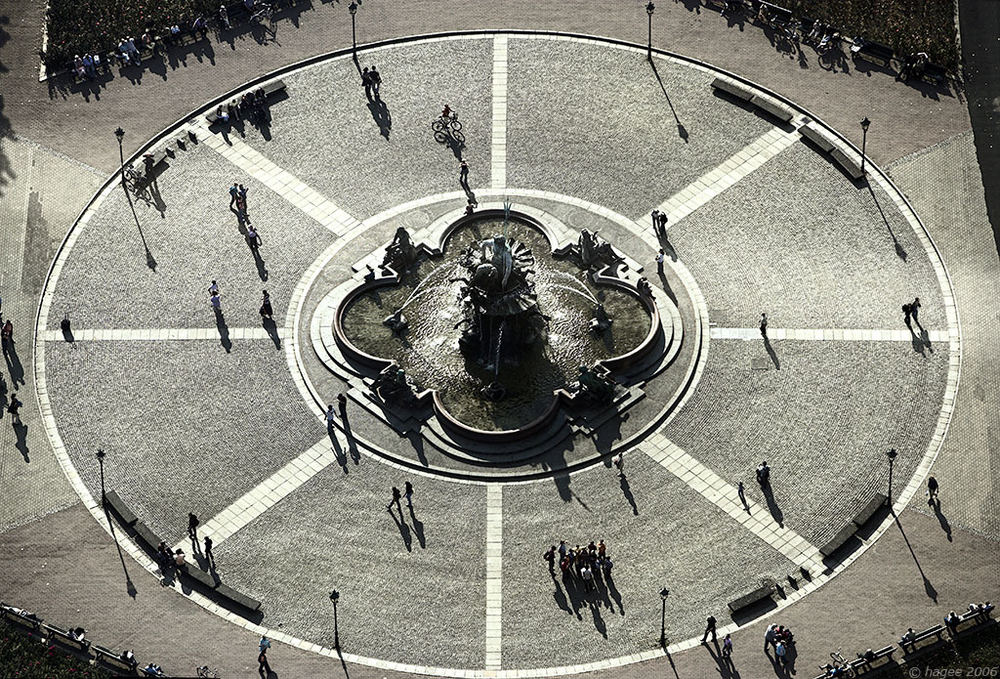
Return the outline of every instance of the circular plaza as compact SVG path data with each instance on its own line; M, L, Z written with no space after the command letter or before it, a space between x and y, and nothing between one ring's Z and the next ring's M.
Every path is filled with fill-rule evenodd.
M859 176L860 151L804 109L752 83L692 60L601 39L500 32L411 39L316 59L261 78L245 88L272 90L264 115L221 122L207 119L242 90L205 105L142 150L160 160L130 198L115 177L96 196L63 243L46 283L35 335L35 375L47 434L73 487L101 522L102 481L166 544L191 550L186 517L194 512L214 542L214 563L199 559L220 581L262 603L259 614L237 615L195 591L183 592L228 620L302 648L376 667L448 676L546 676L625 665L695 646L709 614L728 632L756 619L754 608L730 605L765 586L780 609L833 579L884 532L887 512L871 511L843 540L844 530L885 494L901 510L924 482L949 424L959 375L959 324L951 284L936 248L910 205L878 166ZM407 306L433 268L467 209L502 221L475 231L475 244L506 229L505 210L532 226L533 257L557 271L535 285L559 285L584 315L607 300L612 332L624 338L629 304L644 311L633 341L571 344L543 390L514 415L480 401L457 379L433 382L461 362L458 333L423 342L394 333L380 319L405 310L414 335L424 317L438 313L441 329L458 323L454 291L441 281L442 303ZM551 574L541 554L562 539L572 547L603 539L615 566L589 590L572 575ZM435 397L403 403L378 390L380 366L351 359L375 349L409 364ZM575 351L611 366L612 396L582 401L570 365ZM383 267L400 230L428 254L410 282ZM565 264L582 253L584 230L612 246L613 269ZM436 139L431 125L446 104L460 116L462 139ZM352 300L375 322L346 326L355 350L336 333ZM549 347L560 347L558 333L587 334L547 308ZM486 360L468 372L516 373L517 359ZM533 420L549 407L554 414L521 437L495 435ZM376 94L361 87L360 74L375 64L384 79ZM247 215L230 205L229 185L247 187ZM158 567L126 533L123 546L150 571ZM406 481L413 483L412 507L389 500ZM765 459L772 470L769 487L758 484L753 470ZM917 298L920 316L905 324L901 307ZM326 410L343 393L346 405L327 427ZM207 290L216 281L222 308L214 313ZM668 215L663 234L650 224L654 210ZM274 310L268 319L259 312L264 289ZM92 453L106 450L103 480ZM642 341L642 357L617 364ZM329 593L339 591L335 628Z

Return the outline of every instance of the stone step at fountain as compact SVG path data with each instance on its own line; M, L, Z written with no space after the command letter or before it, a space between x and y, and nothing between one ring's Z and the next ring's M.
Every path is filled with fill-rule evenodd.
M673 304L663 302L665 295L661 294L655 298L660 316L663 335L663 343L655 347L644 357L621 373L621 377L626 383L634 381L644 383L664 372L678 357L685 337L680 314Z
M332 291L322 300L312 318L310 329L310 340L316 354L327 368L336 375L345 380L362 377L365 375L347 360L336 341L333 330L333 323L339 301L347 291L354 287L355 283L348 281Z
M577 429L570 424L561 412L546 428L538 432L534 436L516 441L507 441L494 443L462 437L444 429L436 418L431 418L422 430L425 442L448 457L471 465L494 468L509 465L524 464L554 449L566 439L577 434Z
M373 416L383 421L401 436L405 436L411 432L418 432L421 428L423 421L430 413L430 408L420 411L409 411L398 406L385 408L373 391L371 380L362 380L362 387L354 387L347 392L347 396Z
M645 391L636 386L625 388L620 387L616 389L615 397L610 404L572 404L565 407L566 411L570 413L570 421L577 431L588 436L596 430L616 417L620 416L646 397Z

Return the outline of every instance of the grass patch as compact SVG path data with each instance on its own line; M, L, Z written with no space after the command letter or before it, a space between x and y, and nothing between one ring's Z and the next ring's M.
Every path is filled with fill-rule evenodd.
M67 654L58 649L28 638L26 634L0 618L0 679L50 679L54 678L101 679L111 679L112 675L102 669L94 667L84 660Z

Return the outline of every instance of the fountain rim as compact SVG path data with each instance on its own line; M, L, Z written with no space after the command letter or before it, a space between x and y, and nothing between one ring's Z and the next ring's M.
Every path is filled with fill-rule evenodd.
M521 209L515 210L496 207L485 207L472 213L457 209L442 215L423 231L428 232L419 241L413 236L415 248L430 258L443 257L445 244L456 231L472 222L487 218L507 216L538 230L548 241L551 257L564 257L571 254L575 246L572 242L562 242L554 229L537 217ZM429 402L442 425L456 433L473 440L496 442L518 440L531 436L551 424L561 411L561 406L572 401L575 396L564 388L555 389L547 407L538 417L517 428L488 430L475 427L462 421L449 412L436 388L428 388L414 394L417 404L425 408ZM398 285L402 275L389 266L378 267L387 274L363 279L342 297L338 303L333 317L334 339L345 355L369 367L380 371L393 364L394 360L372 355L360 349L351 342L343 328L343 317L350 306L361 295L378 288ZM645 338L635 347L624 354L607 358L596 362L614 375L648 352L663 329L659 311L655 302L640 293L635 283L620 277L607 275L608 266L595 272L594 279L595 284L613 287L630 294L637 299L649 315L650 327ZM545 214L546 220L558 222L563 232L573 232L551 215ZM382 245L374 254L385 252Z

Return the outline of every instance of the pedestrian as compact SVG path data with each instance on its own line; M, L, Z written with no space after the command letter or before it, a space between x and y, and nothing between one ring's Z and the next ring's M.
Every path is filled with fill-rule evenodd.
M745 489L744 485L742 481L739 481L737 490L739 498L745 510L749 512L750 508L745 495Z
M404 485L404 495L407 501L408 507L412 509L413 505L412 503L413 487L410 481L406 481Z
M778 625L774 624L770 624L765 632L764 641L764 652L767 653L769 649L769 646L775 645L775 631Z
M555 545L552 545L543 555L543 559L548 562L548 568L550 572L554 574L555 570L556 552L557 554Z
M657 254L656 253L655 259L657 266L657 272L659 276L664 276L663 262L664 264L665 255L664 250L661 248Z
M219 288L218 284L216 280L212 280L210 286L208 290L210 295L219 295Z
M19 415L19 409L23 404L17 397L17 393L15 392L11 394L10 401L7 407L7 411L11 416L12 424L21 424L21 419Z
M605 577L610 578L613 565L612 559L608 556L603 559L602 567Z
M231 197L231 201L229 207L232 208L236 204L238 196L238 184L234 181L233 185L229 189L229 193Z
M394 504L400 507L400 513L401 511L401 507L400 503L401 497L401 492L397 487L393 486L391 492L392 496L390 502L387 506L387 510L391 512L391 509Z
M468 184L468 179L469 167L467 161L463 158L460 163L460 183L464 186Z
M342 419L346 420L347 412L347 398L345 394L341 392L337 397L338 408Z
M259 674L263 677L267 677L271 673L271 669L268 663L266 652L266 649L260 651L258 658L259 666Z
M770 468L765 460L757 467L756 472L757 480L762 489L769 486Z
M182 549L178 548L175 552L173 558L175 567L179 569L185 568L186 562L185 554Z
M781 666L783 666L787 663L786 656L787 651L784 641L777 641L775 645L775 654Z
M666 227L668 222L668 218L665 212L660 211L658 214L660 237L666 241Z
M2 344L2 351L5 356L11 352L13 347L13 326L11 320L8 318L4 323L0 332L0 344Z
M929 476L927 480L927 485L928 505L934 505L938 495L939 487L938 482L934 476Z
M731 658L733 646L732 640L730 634L726 634L722 646L722 654L723 658L728 662L726 663L731 663Z
M364 67L361 75L363 87L364 87L366 97L370 100L372 99L372 85L370 72L368 67Z
M192 540L197 540L197 528L200 522L197 516L193 513L189 513L188 518L188 533Z
M661 214L659 210L653 210L651 213L651 218L654 235L658 240L660 237L660 214Z
M263 294L262 303L260 309L260 314L263 318L272 319L273 317L273 309L271 303L269 294L265 288L262 294Z
M207 534L204 538L204 555L210 562L214 562L214 557L212 551L213 541Z
M253 252L256 252L262 244L262 240L257 230L248 223L246 239L250 248Z
M211 305L216 312L217 313L221 312L221 298L220 293L216 292L211 295L210 300Z
M558 548L558 552L560 556L560 560L565 559L567 555L567 546L565 540L560 540Z
M590 566L584 563L580 569L580 575L584 583L585 591L588 592L592 590L594 577Z
M330 404L325 414L325 418L327 423L328 429L332 429L334 425L335 416L335 412L334 405Z
M702 640L703 645L707 640L708 634L711 633L713 643L717 643L716 625L717 623L716 619L711 615L707 617L706 624L706 628Z
M259 642L259 652L266 652L271 646L271 641L263 634Z
M766 313L762 312L761 316L760 325L760 332L762 337L766 340L767 338L767 330L768 322Z
M911 327L912 306L908 303L902 305L902 310L904 314L904 323L909 327Z
M237 193L237 209L243 219L249 222L247 207L247 189L243 184L238 184Z
M624 477L624 462L622 453L617 454L613 459L614 466L618 469L620 476Z
M910 305L911 313L913 321L921 328L918 318L918 313L921 306L920 302L919 297L915 297L914 301Z
M599 557L603 558L606 556L607 548L605 543L603 540L599 540L597 547L597 552Z
M380 99L379 91L382 81L380 73L377 70L376 66L373 64L370 71L370 76L371 90L376 100Z

